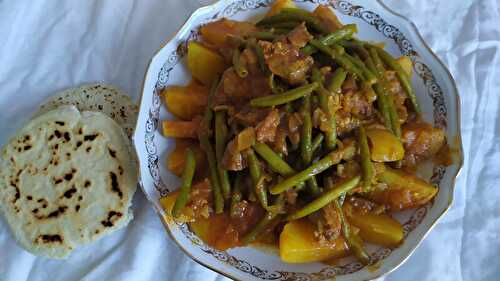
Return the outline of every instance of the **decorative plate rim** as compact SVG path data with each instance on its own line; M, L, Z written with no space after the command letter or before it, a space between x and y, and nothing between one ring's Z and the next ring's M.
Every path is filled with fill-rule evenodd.
M403 257L393 267L365 280L370 280L386 276L401 266L413 253L419 246L437 223L451 207L454 197L453 192L455 188L456 180L460 174L463 167L464 160L460 118L461 113L459 92L455 81L449 70L441 60L426 43L415 24L407 18L395 12L380 0L375 1L385 11L402 20L408 29L408 32L412 32L417 37L414 41L419 41L421 44L436 62L439 68L446 73L446 79L451 85L451 89L449 89L447 95L454 94L455 101L456 129L456 133L454 146L457 158L454 174L450 175L451 179L450 185L451 189L447 204L441 213L437 215L434 221L430 222L428 229L423 230L423 234L412 249L402 255ZM190 15L173 35L160 46L148 63L142 85L142 90L139 102L141 106L146 89L145 85L151 65L163 48L176 38L180 32L188 28L188 24L197 17L202 14L208 13L219 6L224 2L233 2L225 0L219 0L211 4L201 7L196 10ZM182 251L193 260L199 264L231 279L236 279L231 274L215 268L193 256L176 238L171 231L169 224L163 215L163 211L153 204L154 209L166 229L168 234ZM152 201L143 184L141 171L139 166L139 184L148 201ZM136 130L132 139L133 139L136 156L140 159L135 136L139 122L139 113L136 125ZM335 1L320 1L321 4L330 4ZM301 0L308 3L308 0Z

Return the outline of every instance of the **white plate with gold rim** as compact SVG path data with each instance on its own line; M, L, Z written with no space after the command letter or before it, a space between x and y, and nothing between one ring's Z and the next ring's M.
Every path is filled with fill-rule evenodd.
M445 130L450 147L454 152L452 165L447 167L441 166L430 167L428 175L432 183L439 187L439 191L435 199L425 206L397 215L404 228L405 242L397 248L393 249L370 245L369 249L371 258L375 265L365 267L351 258L344 259L337 265L327 265L322 263L294 264L283 263L277 255L248 247L243 247L222 251L215 250L204 243L190 231L186 224L180 224L164 219L164 212L159 203L160 198L178 187L179 179L166 169L166 155L175 146L173 141L164 138L159 130L160 121L173 117L162 105L159 94L167 86L189 83L191 77L186 68L185 60L187 41L198 39L198 28L203 24L224 17L237 20L244 20L256 18L266 12L273 0L222 0L214 4L195 11L173 38L164 45L152 59L146 73L137 125L134 136L134 143L140 163L140 181L143 191L158 213L171 237L185 253L199 263L230 278L242 280L320 280L334 278L338 280L370 280L384 275L392 271L408 258L430 230L449 208L452 202L454 184L463 162L460 134L459 98L456 86L450 73L423 41L416 28L410 21L392 11L379 1L334 0L326 1L311 0L295 1L299 7L311 10L319 3L331 6L343 23L356 23L359 29L358 38L365 40L384 42L388 51L395 56L406 55L412 59L414 72L412 80L425 120Z

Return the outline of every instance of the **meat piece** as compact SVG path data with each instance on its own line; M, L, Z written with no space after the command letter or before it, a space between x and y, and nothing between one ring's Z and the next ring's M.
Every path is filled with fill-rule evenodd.
M228 105L235 106L237 110L238 110L247 105L250 100L254 98L269 95L271 91L265 76L261 74L251 75L250 74L244 78L239 77L233 69L229 68L223 73L222 80L222 87L219 88L215 96L215 106L220 105Z
M300 139L300 132L299 130L302 123L302 120L299 113L292 113L294 114L290 114L287 116L288 126L288 130L287 134L290 141L293 145L297 145L299 143Z
M331 9L327 6L323 5L319 5L313 12L313 13L323 24L328 30L328 31L332 32L342 27L343 26L337 17Z
M306 75L309 70L312 66L314 62L311 56L305 56L300 52L299 48L287 42L279 41L273 43L265 41L259 41L258 43L263 50L266 63L271 72L286 80L291 84L299 84L305 81Z
M228 143L222 159L222 164L223 168L228 170L235 171L239 171L243 170L247 166L246 162L241 153L241 152L236 149L237 146L234 139Z
M356 211L363 214L370 213L380 207L379 206L379 205L369 200L363 198L357 197L350 197L348 200L349 202Z
M238 112L234 115L230 121L231 122L236 122L247 127L251 126L253 127L257 126L257 124L266 118L266 116L270 113L270 109L268 108L260 108L244 107Z
M336 113L336 118L337 130L338 134L342 135L347 133L357 128L362 120L371 120L376 117L374 108L372 102L368 100L370 98L362 91L356 91L350 90L340 95L340 96L338 109Z
M247 68L251 76L252 75L256 75L261 72L257 56L254 50L250 48L245 48L241 54L240 59L242 62L242 64L246 65Z
M326 223L327 229L326 234L329 241L331 241L335 239L339 236L341 229L341 224L340 217L333 203L331 203L322 208L322 213L324 220Z
M371 115L375 112L371 102L369 102L363 92L359 91L353 92L355 91L349 91L341 96L341 105L342 103L341 110L344 111L349 112L353 115L357 117L366 117Z
M262 142L274 142L277 128L280 122L280 117L279 113L277 109L272 109L268 114L263 121L262 121L257 125L256 130L256 137L257 141Z
M301 23L301 24L294 28L287 36L288 41L294 46L300 48L305 46L309 41L313 39L313 37L307 30L305 23Z
M211 207L212 197L212 190L209 179L205 177L205 179L196 183L192 185L188 202L182 213L184 218L183 221L187 222L194 221L198 218L208 218L212 211ZM188 217L191 219L186 219Z
M287 135L286 130L280 125L277 130L274 142L273 147L276 152L281 153L284 155L288 155L288 150L286 141Z
M440 129L432 127L429 123L422 122L416 123L409 123L402 128L402 139L405 150L405 157L403 161L405 166L414 166L423 160L428 159L438 153L446 141L444 131Z
M255 142L255 131L251 126L242 131L232 140L228 144L225 151L223 156L222 163L223 167L228 170L237 171L243 170L247 165L245 160L241 153L243 150L247 149L252 146Z
M341 224L340 217L334 205L334 203L330 203L321 209L319 213L320 215L315 218L317 228L314 234L315 236L321 244L329 243L334 240L340 235L341 229Z
M237 217L231 217L231 223L237 231L241 237L253 228L263 216L265 213L264 209L257 203L242 201L243 202L247 202L244 207L240 209Z
M236 218L243 218L245 214L245 212L248 207L248 201L244 200L242 200L234 205L234 209L232 206L231 213L231 218L235 219Z
M329 116L320 108L316 108L313 113L312 120L313 126L314 128L318 128L322 131L325 132L329 130L330 128L330 126L328 124Z

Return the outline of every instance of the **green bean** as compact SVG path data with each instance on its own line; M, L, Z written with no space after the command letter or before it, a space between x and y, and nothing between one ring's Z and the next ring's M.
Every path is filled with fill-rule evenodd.
M311 144L312 140L312 130L311 107L311 100L310 95L303 96L302 105L300 112L302 118L301 135L300 142L301 152L301 156L304 164L309 164L312 159L312 148Z
M344 82L347 77L347 74L344 69L340 67L336 69L332 76L332 77L328 86L328 90L332 93L336 94L340 94L342 89L342 86Z
M313 213L319 210L331 202L337 199L341 194L346 192L356 187L360 181L361 177L360 176L356 176L351 179L336 186L320 195L319 197L292 214L287 217L287 220L295 220L304 217Z
M363 126L361 125L358 130L358 143L360 152L361 160L361 165L363 176L363 189L365 192L369 191L374 175L374 168L371 159L370 149L368 143L366 132Z
M322 133L318 133L315 137L312 142L311 148L313 155L315 154L320 147L324 139L324 135Z
M258 22L257 25L260 26L278 23L292 21L306 22L307 25L316 31L324 34L329 32L323 25L320 20L315 17L309 12L301 9L295 8L285 8L279 13L265 18Z
M365 78L362 71L350 60L344 55L339 54L339 53L327 46L323 44L322 44L317 40L314 39L310 41L310 44L317 48L322 52L328 55L334 60L342 67L349 72L354 74L363 80L365 80Z
M275 82L274 75L272 72L269 77L268 83L270 88L273 93L274 94L278 94L283 93L283 89L278 87Z
M354 143L347 143L344 148L329 153L323 158L316 162L312 164L307 168L300 172L283 180L282 182L278 183L272 187L270 189L271 194L275 195L283 192L307 180L313 176L321 173L330 167L337 164L344 159L348 159L352 158L355 152Z
M222 192L224 199L230 199L231 195L231 186L230 184L228 171L222 168L220 164L218 164L218 172L221 186Z
M256 152L268 163L272 170L278 173L283 176L289 176L295 173L294 169L286 162L265 143L257 142L253 147Z
M269 227L269 226L274 225L279 222L282 218L282 216L275 213L269 212L267 212L264 216L251 231L244 235L241 240L245 246L246 245L256 240L259 235Z
M378 76L379 82L373 85L373 89L374 89L377 96L377 106L386 127L392 130L391 118L390 116L387 98L388 94L386 90L382 85L382 81L383 77ZM366 60L367 66L375 73L378 75L373 59L369 56Z
M279 105L287 103L303 97L309 94L316 89L320 85L317 83L311 83L288 91L281 94L270 95L258 98L255 98L250 101L250 105L254 107L267 107Z
M238 217L237 209L236 208L237 204L241 202L243 196L241 190L241 184L242 178L241 174L238 174L235 180L234 187L231 197L230 212L230 216L234 218Z
M312 73L312 80L320 84L316 91L318 94L319 102L321 110L329 117L327 121L328 125L328 129L325 133L326 137L325 138L325 145L328 150L333 150L336 145L337 136L336 127L336 120L335 113L328 104L328 99L330 95L324 87L322 83L323 79L322 75L317 68L313 68Z
M292 31L292 29L284 28L273 28L272 30L274 34L278 37L282 35L286 35Z
M233 65L233 67L238 76L242 78L246 77L248 75L248 71L244 64L241 61L240 56L241 54L239 48L236 48L233 53L232 61Z
M338 48L341 47L337 45L329 46L328 46L322 43L317 39L312 39L309 43L310 45L324 53L333 57L338 57L344 54L345 53L344 48Z
M370 55L368 51L365 47L365 45L364 43L357 40L342 40L337 43L346 48L352 49L353 50L360 55L363 59L366 59L371 56Z
M342 231L344 237L348 245L350 250L359 261L366 265L370 263L370 258L363 246L363 243L360 237L352 231L340 205L339 200L334 200L334 205L340 218Z
M222 158L225 150L228 132L227 129L225 111L218 111L216 112L215 113L215 149L216 157L219 162Z
M272 41L278 38L280 36L271 32L265 31L256 31L258 32L253 32L248 35L248 37L252 37L257 39L258 40Z
M283 176L289 176L294 174L295 170L285 161L267 145L264 143L257 142L253 147L256 152L266 161L273 171L278 173ZM302 183L296 187L299 188L304 185Z
M223 212L224 206L224 202L221 191L221 187L218 174L218 169L216 157L211 143L209 139L211 124L212 124L213 114L211 107L214 95L218 86L218 82L214 81L213 85L212 85L208 99L208 105L206 108L203 120L203 124L205 132L199 134L199 139L201 148L205 151L209 168L209 177L213 192L214 197L214 201L215 211L218 214Z
M307 185L310 191L310 192L313 196L317 196L320 192L320 188L319 187L315 176L313 176L307 180Z
M196 162L195 157L193 151L189 148L187 148L186 161L184 169L182 176L182 182L179 194L176 200L172 210L172 215L176 218L179 216L182 210L188 201L189 199L189 195L196 166Z
M377 82L377 78L373 72L369 70L365 64L358 58L350 55L349 54L345 54L345 57L348 59L361 70L366 81L369 85L371 85Z
M224 199L229 199L231 195L231 187L229 179L228 171L222 168L222 165L221 165L224 152L226 146L228 130L226 123L225 111L216 111L215 114L215 152L217 160L217 168L219 176L222 192Z
M259 201L264 209L268 208L267 191L262 183L261 178L262 174L260 164L252 148L246 149L246 154L249 168L255 192Z
M284 22L278 22L264 25L265 28L282 28L293 29L302 23L298 21L286 21Z
M330 45L331 45L347 38L351 38L354 34L358 32L357 25L355 24L349 24L345 25L341 28L321 38L320 40L323 44Z
M258 61L262 73L267 74L269 71L265 60L264 53L261 47L260 47L254 37L253 40L248 40L248 45L255 51Z
M387 109L389 113L389 117L391 122L391 126L390 127L394 135L396 135L399 139L401 136L401 126L399 122L399 117L393 101L392 93L389 93L387 83L385 76L385 70L381 60L376 49L371 47L369 50L371 57L373 60L379 77L381 77L380 81L382 86L385 90L385 100L387 104Z
M401 125L399 121L399 115L396 109L394 104L394 100L392 95L388 95L387 97L389 112L394 135L395 135L399 138L401 138Z
M252 188L248 189L248 194L247 192L248 200L251 202L257 202L257 196L255 192L255 187L254 189L252 185Z
M356 32L357 34L357 25L353 24L347 24L349 25L345 25L341 28L329 34L318 39L321 43L327 46L329 46L337 43L347 38L351 38ZM317 51L317 50L318 49L311 45L307 45L301 49L301 52L307 55L309 55Z
M283 194L278 196L273 205L268 207L268 210L264 216L248 233L243 236L242 241L244 244L248 244L252 242L264 231L268 228L276 224L284 218L280 213L282 213L284 208L285 203Z
M396 72L396 74L401 84L412 104L416 113L420 115L421 111L413 87L412 87L410 79L403 69L395 60L392 56L383 49L379 47L374 46L378 54L384 63Z
M200 145L207 154L207 160L209 168L209 176L214 195L215 212L218 214L223 212L224 205L223 200L219 178L217 167L217 164L214 151L210 142L207 135L203 135L205 136L200 136Z

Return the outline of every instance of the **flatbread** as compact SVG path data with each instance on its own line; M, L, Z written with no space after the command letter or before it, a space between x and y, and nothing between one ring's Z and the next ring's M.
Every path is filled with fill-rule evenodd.
M63 105L74 105L81 111L97 111L103 113L117 122L125 131L130 138L133 134L137 119L138 111L138 107L129 96L117 88L109 85L99 84L90 84L68 89L56 94L51 97L41 105L38 112L34 116L39 116L47 112L55 109Z
M53 258L65 258L79 245L88 243L126 225L132 218L132 213L129 207L137 185L137 168L128 146L129 141L122 128L114 121L102 113L85 111L81 112L74 106L63 106L32 119L2 150L0 157L0 210L4 215L17 241L27 250L35 254Z

